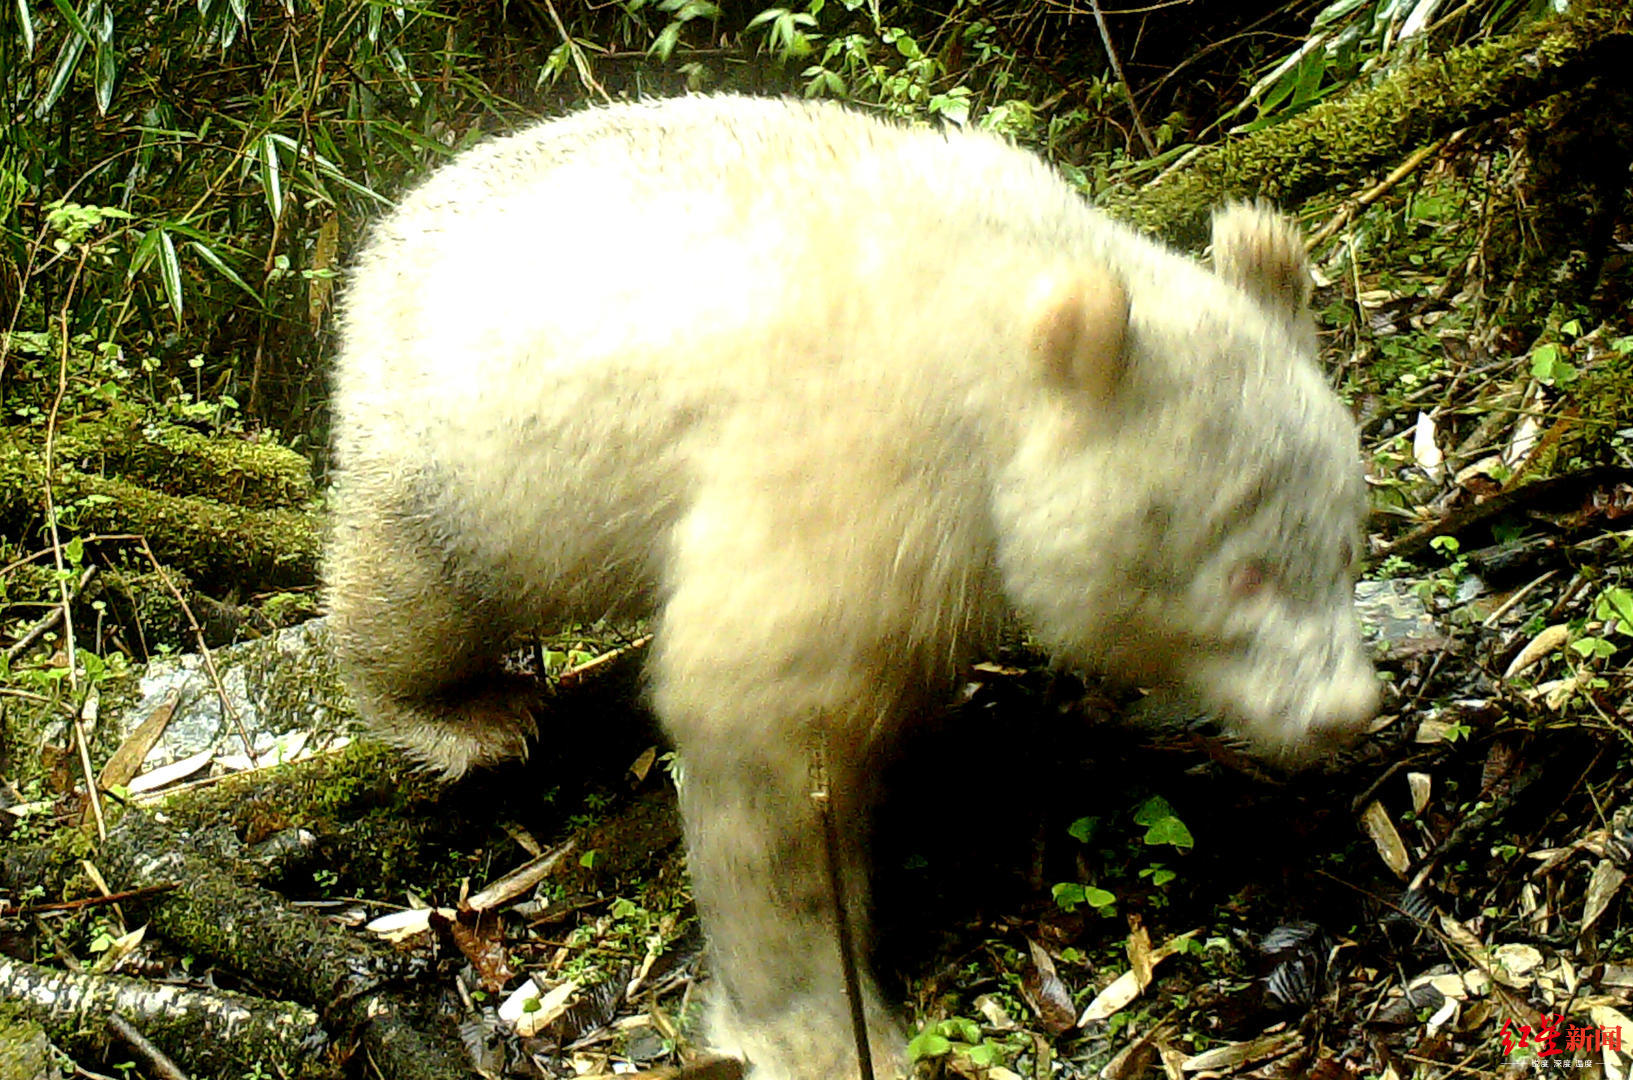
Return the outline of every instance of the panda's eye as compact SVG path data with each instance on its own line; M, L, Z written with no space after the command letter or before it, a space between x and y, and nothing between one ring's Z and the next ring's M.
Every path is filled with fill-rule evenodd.
M1231 571L1228 578L1228 587L1232 596L1238 598L1247 598L1257 593L1267 585L1271 577L1270 567L1264 560L1252 559L1237 564Z

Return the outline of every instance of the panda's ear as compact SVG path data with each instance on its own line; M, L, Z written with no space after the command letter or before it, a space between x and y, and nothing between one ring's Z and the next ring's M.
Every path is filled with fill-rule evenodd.
M1119 391L1127 365L1126 346L1130 302L1121 279L1099 265L1081 265L1040 276L1032 291L1032 356L1044 381L1059 388L1082 392L1099 401L1109 403Z
M1293 222L1273 210L1267 203L1232 203L1214 212L1212 227L1212 264L1217 275L1244 290L1274 315L1298 330L1308 325L1311 336L1314 328L1308 312L1311 277L1304 241Z

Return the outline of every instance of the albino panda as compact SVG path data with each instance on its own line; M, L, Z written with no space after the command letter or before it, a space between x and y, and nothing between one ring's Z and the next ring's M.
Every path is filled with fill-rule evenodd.
M1351 609L1351 573L1364 504L1355 428L1316 367L1302 247L1290 226L1263 209L1237 206L1216 217L1212 273L1102 217L1040 160L985 134L902 128L824 103L696 96L581 112L475 148L438 172L374 229L347 292L334 398L338 471L326 574L335 643L362 713L378 735L447 775L523 753L534 723L495 663L518 634L611 615L655 615L651 699L687 763L681 797L697 900L716 958L715 1041L747 1057L754 1080L826 1080L855 1075L854 1050L810 771L819 748L827 763L855 939L867 943L865 832L875 760L909 716L939 703L1005 620L1015 618L1068 663L1115 676L1185 683L1268 753L1295 757L1358 730L1375 707L1375 684ZM870 981L865 1007L882 1076L902 1068L902 1036Z

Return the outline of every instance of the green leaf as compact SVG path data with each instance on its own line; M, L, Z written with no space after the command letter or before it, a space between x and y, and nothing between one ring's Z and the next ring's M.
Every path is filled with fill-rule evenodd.
M90 41L92 36L88 26L79 14L67 0L53 0L55 7L79 38L84 42Z
M1194 839L1185 825L1175 815L1170 805L1160 797L1155 796L1146 801L1135 813L1136 822L1147 827L1144 843L1151 846L1166 844L1184 850L1194 847Z
M35 38L33 24L28 0L16 0L16 7L20 31L23 40L25 53L32 55Z
M155 228L148 231L143 235L132 251L126 275L127 284L146 267L158 251L160 229Z
M1316 49L1299 65L1297 82L1291 103L1296 107L1306 105L1319 96L1320 87L1327 71L1327 58L1325 50Z
M1006 1056L1004 1048L996 1042L987 1041L977 1045L972 1045L966 1053L972 1063L979 1068L990 1069L1003 1064Z
M281 175L281 166L276 138L273 134L268 133L261 140L262 159L261 180L269 212L275 220L281 218L283 205L283 189Z
M1552 381L1553 377L1554 365L1559 353L1558 345L1546 344L1537 348L1532 354L1530 368L1533 377L1546 383Z
M206 263L248 295L261 307L265 308L265 302L262 296L245 282L211 247L195 239L187 245Z
M808 98L823 96L842 98L846 95L846 84L839 74L820 65L812 65L804 70L801 75L808 79L803 95Z
M1115 894L1097 887L1091 886L1084 888L1084 901L1096 909L1104 909L1114 904L1116 899Z
M63 554L68 563L76 569L80 567L83 561L84 543L81 537L75 535L63 548Z
M656 7L683 22L698 18L716 19L721 16L721 8L710 0L663 0Z
M86 38L77 34L65 38L46 91L34 111L36 118L42 118L46 116L65 90L86 44Z
M1615 617L1618 623L1617 630L1625 634L1633 634L1633 592L1624 587L1609 587L1598 599L1595 606L1595 616L1603 622Z
M963 126L968 120L970 105L968 96L950 92L950 93L932 95L927 106L930 112L944 117L958 126Z
M1615 653L1615 646L1610 642L1602 638L1589 636L1577 640L1571 643L1570 648L1585 658L1607 658Z
M159 233L159 243L158 252L162 286L168 302L176 318L180 319L183 309L182 283L178 257L168 231L161 229Z
M1359 8L1369 0L1338 0L1317 14L1311 24L1312 31L1320 29L1335 22Z
M116 78L116 69L114 49L111 41L98 39L94 47L93 56L94 91L99 114L105 116L111 104Z
M367 187L346 177L334 163L323 156L301 146L288 136L269 132L264 138L288 149L293 159L298 162L309 161L314 164L318 172L353 191L372 199L387 207L394 205L391 200Z
M1134 819L1136 823L1145 826L1151 826L1165 819L1175 817L1174 812L1171 806L1161 796L1151 796L1135 810Z
M1153 846L1165 844L1184 850L1194 847L1194 839L1185 825L1178 818L1170 818L1149 827L1143 842L1147 845Z
M1089 843L1100 826L1100 818L1096 816L1085 816L1072 822L1068 829L1069 835L1081 842Z
M676 19L669 22L657 36L648 50L649 55L655 56L660 62L668 62L678 42L679 36L685 24L681 20Z
M1078 904L1086 902L1087 896L1085 888L1079 883L1066 882L1055 884L1052 888L1052 896L1058 907L1068 913L1073 912Z
M780 19L790 13L784 8L772 7L764 10L754 17L746 27L744 31L751 30L760 25Z
M950 1041L943 1036L927 1028L914 1037L909 1043L907 1048L910 1059L916 1061L942 1057L949 1053L952 1049Z

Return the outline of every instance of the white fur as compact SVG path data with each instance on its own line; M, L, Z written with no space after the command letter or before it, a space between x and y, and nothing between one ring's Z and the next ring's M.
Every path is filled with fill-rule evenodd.
M336 640L350 685L377 731L448 773L521 752L530 724L521 690L488 681L494 658L515 632L613 613L657 614L653 701L688 761L683 803L698 899L719 962L721 1029L750 1054L756 1080L833 1080L852 1061L809 768L824 755L846 834L840 855L858 940L867 941L865 821L875 760L907 717L936 703L1004 619L1017 616L1067 661L1120 676L1185 680L1271 752L1296 753L1360 725L1376 694L1349 606L1347 557L1364 511L1353 426L1316 368L1295 233L1263 208L1238 208L1220 219L1215 274L1101 217L1039 160L986 135L894 127L830 105L717 97L590 110L478 147L432 177L375 230L348 290L335 384L336 522L327 571ZM900 1061L887 1011L868 990L878 1058ZM1264 567L1262 587L1242 591L1243 566Z

